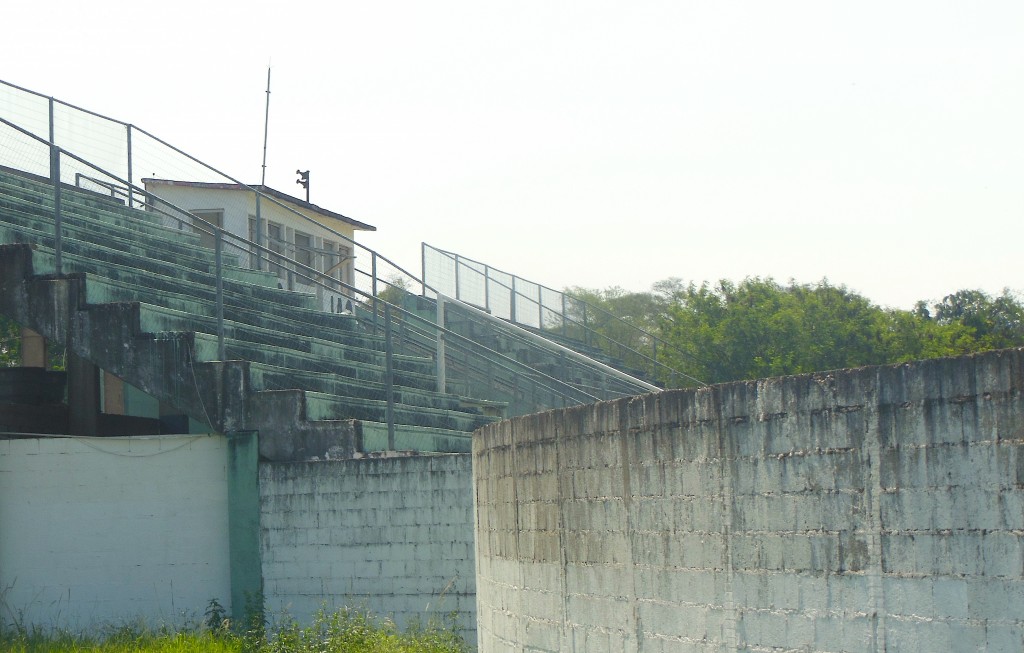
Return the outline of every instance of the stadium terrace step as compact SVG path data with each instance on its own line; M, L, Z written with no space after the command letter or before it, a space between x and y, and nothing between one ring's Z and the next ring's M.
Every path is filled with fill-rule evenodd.
M426 427L411 427L404 425L396 425L393 449L399 451L468 453L472 452L472 437L466 432ZM388 424L377 422L361 421L361 451L367 453L388 451Z
M263 390L303 389L332 395L386 402L387 390L383 379L359 379L345 374L345 370L305 370L278 367L262 363L250 362L250 382L255 389ZM457 396L441 394L428 390L395 384L392 390L394 400L400 404L442 410L462 410L462 403ZM367 374L379 371L364 367L363 372Z
M149 236L142 242L128 237L125 229L104 222L72 216L72 219L62 220L63 237L151 258L159 258L172 262L177 262L201 269L211 267L214 262L213 252L198 245L174 239L176 232ZM50 235L53 231L53 221L38 211L29 211L8 207L9 203L0 195L0 211L4 211L6 223L28 229L43 235ZM240 267L240 253L226 253L223 257L224 266Z
M178 234L178 241L186 244L199 245L200 235L190 228L170 227L164 223L159 213L128 207L121 202L62 184L61 202L62 206L62 219L66 217L72 221L80 220L103 224L125 231L159 239L173 238ZM5 207L48 216L52 222L54 202L52 185L43 186L34 184L28 187L9 183L10 176L0 172L0 193Z
M304 370L332 372L349 376L355 380L382 381L385 365L383 352L372 352L380 358L379 362L366 363L366 359L376 358L364 350L358 350L367 356L352 356L352 350L341 349L335 344L312 343L311 352L269 345L259 345L227 338L224 343L227 360L245 360L279 367ZM393 360L395 384L407 387L432 390L437 386L433 360L396 355ZM215 335L197 332L195 336L197 361L217 361L218 340ZM321 348L330 352L329 357L315 352Z
M214 252L199 246L197 234L165 228L155 216L86 191L62 188L62 277L55 277L52 185L0 170L0 242L26 244L0 246L0 310L54 340L65 342L80 355L170 405L219 430L260 428L261 423L276 433L267 456L306 455L356 428L367 452L388 447L388 414L393 416L394 447L420 451L469 451L469 431L498 419L503 405L437 392L432 357L393 354L389 388L385 337L368 332L357 317L317 310L316 296L279 289L277 275L238 267L240 256L225 256L223 268L225 361L218 361ZM282 437L293 437L297 445L282 445Z
M386 402L338 396L305 391L307 420L320 421L354 419L383 422L387 419ZM396 422L400 424L469 432L497 420L496 418L462 411L411 407L395 403L394 409Z

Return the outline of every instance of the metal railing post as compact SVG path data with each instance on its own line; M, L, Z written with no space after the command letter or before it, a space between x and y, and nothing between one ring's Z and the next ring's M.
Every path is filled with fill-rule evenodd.
M62 218L61 195L60 148L51 142L50 149L50 173L54 186L54 217L55 223L54 232L55 238L54 242L55 256L55 271L58 276L62 275Z
M490 294L489 290L490 284L489 270L489 266L485 265L484 268L484 299L485 309L490 313Z
M387 450L395 451L395 415L393 384L393 354L392 331L392 318L389 304L385 304L384 309L385 335L385 380L386 402L386 418L388 433Z
M438 329L437 333L436 350L436 360L437 390L442 393L446 392L446 364L445 360L446 354L446 348L444 328L445 328L445 300L444 296L439 294L437 298L436 309L436 316Z
M455 254L454 258L455 264L455 300L461 300L460 287L460 266L459 255Z
M537 299L538 309L538 329L543 329L543 292L542 288L538 283L538 295Z
M216 314L218 349L218 359L221 361L225 360L225 351L223 315L224 310L223 293L222 252L223 248L222 235L222 230L219 228L215 228L215 262L216 284Z
M262 245L262 234L263 230L261 212L261 192L255 192L255 219L254 231L255 229L254 239L257 246L255 254L255 269L258 271L262 270L262 251L260 248Z
M134 208L133 173L133 157L132 134L132 127L129 123L126 127L127 166L128 196L128 208Z
M378 331L378 287L377 283L378 279L377 270L377 255L375 251L371 251L371 286L372 308L373 330L375 336Z
M566 296L564 293L560 293L561 301L561 332L564 338L567 333L567 322L566 315L567 309L566 300Z
M427 266L426 261L427 244L425 242L421 242L421 275L420 279L422 283L422 295L426 297L426 282L427 278L426 271Z
M517 312L516 308L518 295L516 287L516 277L512 275L511 284L511 296L510 317L510 321L514 324L518 323L517 316Z

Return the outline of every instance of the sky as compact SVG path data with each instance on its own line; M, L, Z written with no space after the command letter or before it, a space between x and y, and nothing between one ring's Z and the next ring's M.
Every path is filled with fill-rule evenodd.
M761 276L786 282L842 284L883 306L905 308L966 288L1024 291L1020 254L1024 231L1024 3L1013 0L968 3L936 0L834 2L830 1L486 1L281 3L184 0L172 3L54 1L6 5L0 51L0 79L136 125L243 181L258 183L261 173L268 66L271 71L266 184L299 196L295 169L311 170L310 201L378 227L358 239L410 270L418 270L421 241L552 287L622 288L640 292L669 277L698 282Z

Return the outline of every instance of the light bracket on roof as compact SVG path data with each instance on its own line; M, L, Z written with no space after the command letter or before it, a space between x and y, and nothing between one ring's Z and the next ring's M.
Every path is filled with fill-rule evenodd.
M296 174L299 175L299 179L296 180L296 183L302 186L306 191L306 201L308 204L310 199L309 190L309 177L310 171L308 170L304 171L296 170Z

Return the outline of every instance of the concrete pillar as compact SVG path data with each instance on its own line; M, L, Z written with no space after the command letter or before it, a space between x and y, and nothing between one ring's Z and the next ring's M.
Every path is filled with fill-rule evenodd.
M69 421L69 430L71 435L97 435L100 409L100 385L99 368L89 361L81 358L69 350L67 356L67 374Z
M21 332L21 367L43 368L47 368L47 352L46 341L43 336L28 328L22 327Z
M262 618L262 614L251 614L250 610L262 610L263 603L262 570L259 535L260 531L260 499L258 471L259 451L259 439L256 431L243 432L228 432L228 516L231 596L231 615L236 624L244 624L245 618Z

